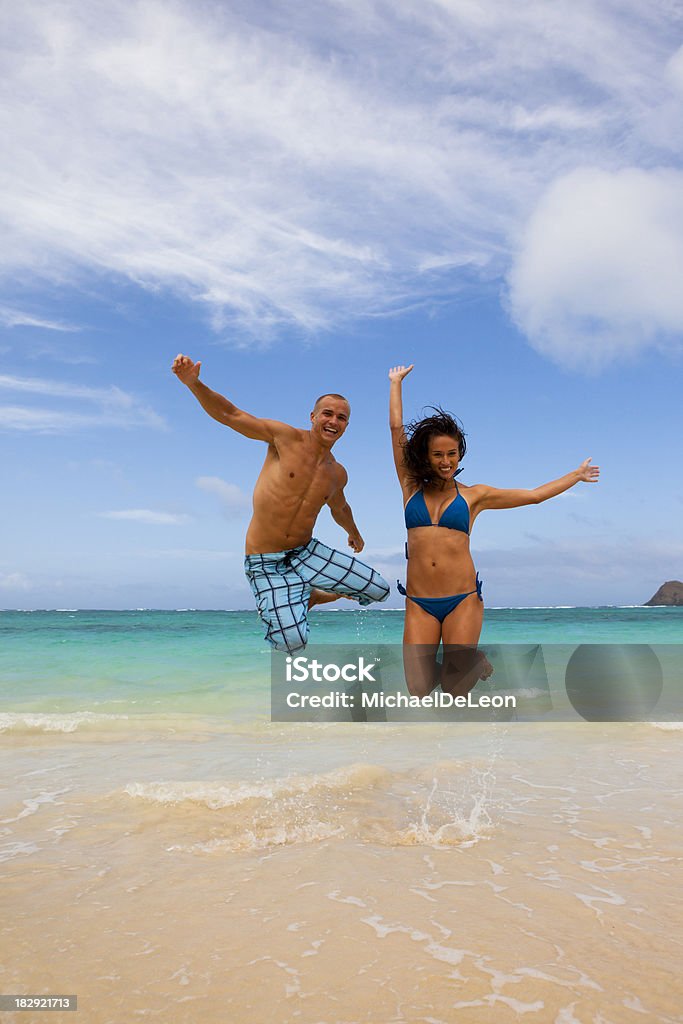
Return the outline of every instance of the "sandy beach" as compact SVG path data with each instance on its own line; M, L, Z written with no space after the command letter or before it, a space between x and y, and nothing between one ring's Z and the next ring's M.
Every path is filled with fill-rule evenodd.
M644 724L460 726L457 732L440 726L250 726L233 731L195 722L161 735L121 733L104 748L95 723L64 733L11 731L2 754L6 787L2 793L3 991L76 993L81 1017L94 1024L127 1020L333 1022L512 1022L523 1018L559 1024L680 1020L680 775L671 773L679 754L680 730ZM24 1013L5 1015L11 1020L40 1019Z

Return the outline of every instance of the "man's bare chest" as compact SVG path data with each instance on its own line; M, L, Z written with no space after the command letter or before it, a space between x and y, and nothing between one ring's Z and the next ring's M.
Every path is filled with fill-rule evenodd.
M312 499L326 501L339 488L339 466L333 458L320 462L306 453L294 449L266 461L264 468L264 474L277 488L283 495L291 498L307 496Z

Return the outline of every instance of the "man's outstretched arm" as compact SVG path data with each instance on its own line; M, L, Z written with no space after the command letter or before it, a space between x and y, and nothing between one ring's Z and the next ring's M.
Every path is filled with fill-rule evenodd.
M230 427L244 436L274 444L276 434L288 429L287 425L274 420L258 418L240 409L225 397L207 387L199 378L201 361L194 362L187 356L179 354L172 363L172 370L179 380L189 388L207 413L218 422Z

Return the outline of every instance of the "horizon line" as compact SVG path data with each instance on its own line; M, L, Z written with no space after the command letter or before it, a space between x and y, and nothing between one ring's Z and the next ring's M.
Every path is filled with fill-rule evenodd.
M101 608L97 607L66 608L62 607L11 608L0 608L0 613L19 613L28 614L38 612L76 613L85 612L145 612L190 613L218 612L225 613L245 613L252 614L256 612L256 608L205 608L191 607L179 608L145 607L137 606L133 607ZM683 607L678 605L620 604L599 604L595 605L535 605L513 606L488 606L487 611L502 610L578 610L615 609L674 608ZM361 610L364 614L369 611L388 612L404 612L403 608L394 607L384 608L373 609L367 608L336 608L324 609L324 613L355 614Z

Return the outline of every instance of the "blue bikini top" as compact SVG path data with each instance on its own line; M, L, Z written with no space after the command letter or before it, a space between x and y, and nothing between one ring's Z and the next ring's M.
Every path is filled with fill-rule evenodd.
M444 510L437 524L432 523L422 489L414 493L405 506L405 524L407 529L430 526L438 526L469 534L470 517L468 504L460 493L456 482L454 481L457 496Z

